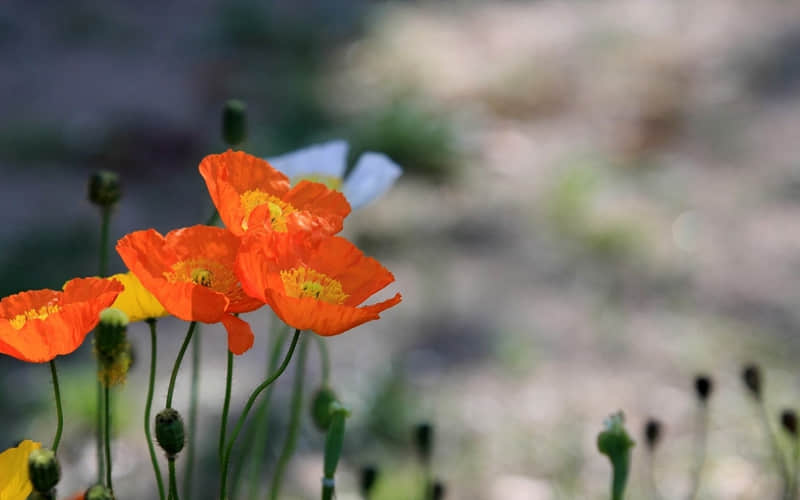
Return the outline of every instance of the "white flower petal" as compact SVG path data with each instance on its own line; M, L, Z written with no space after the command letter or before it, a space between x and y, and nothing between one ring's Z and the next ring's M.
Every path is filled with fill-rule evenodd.
M371 152L367 152L360 157L355 167L345 181L343 192L353 210L365 205L382 195L391 187L402 172L401 168L393 162L384 154Z
M343 140L336 140L317 144L279 156L266 159L270 164L293 180L297 178L313 174L340 178L344 176L348 146L347 142Z

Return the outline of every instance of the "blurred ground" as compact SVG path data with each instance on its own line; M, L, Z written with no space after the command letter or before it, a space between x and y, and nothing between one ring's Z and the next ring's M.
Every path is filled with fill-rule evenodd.
M448 499L607 499L608 463L595 450L594 439L606 414L622 408L636 437L647 416L666 421L665 441L656 456L656 474L664 499L685 496L696 418L691 378L701 371L714 376L709 454L700 499L777 498L777 476L754 408L740 386L739 371L744 361L762 362L767 376L767 402L774 412L797 403L798 310L800 186L800 8L793 2L769 1L756 4L733 0L658 2L635 0L362 4L313 2L263 4L240 2L111 9L87 3L61 10L15 3L2 8L0 54L15 65L0 70L0 90L6 122L0 135L2 283L5 292L60 284L64 278L93 272L96 215L82 197L84 174L100 166L121 171L129 189L115 221L115 234L150 226L163 230L204 220L210 206L195 167L202 155L223 148L216 136L220 102L233 95L248 101L253 127L247 151L269 156L316 140L343 136L360 149L385 150L408 171L389 196L348 218L346 233L395 272L405 301L382 320L330 340L336 388L353 411L341 479L340 499L355 498L354 470L372 460L390 467L377 498L405 500L416 473L407 439L409 426L423 418L437 423L436 472L448 482ZM47 383L47 371L2 358L4 418L12 423L7 442L26 435L48 436L50 401L11 388ZM137 365L123 395L132 412L117 445L117 487L123 498L148 498L141 479L150 477L139 423L144 365ZM80 432L91 423L90 397L76 393L66 405L85 419L74 423L64 451L73 464L63 486L78 488L91 478L93 448ZM210 327L204 335L203 423L214 437L224 381L221 333ZM316 498L322 438L306 424L286 498ZM234 400L240 406L263 372L266 338L238 364ZM162 340L161 390L184 325L166 320ZM650 498L643 446L636 449L629 499ZM288 405L289 376L277 387L278 408ZM132 335L140 353L148 350L143 326ZM87 377L85 361L73 361L68 370ZM203 463L215 468L213 437ZM43 412L31 423L21 417L34 409ZM254 324L267 325L267 316L256 314Z

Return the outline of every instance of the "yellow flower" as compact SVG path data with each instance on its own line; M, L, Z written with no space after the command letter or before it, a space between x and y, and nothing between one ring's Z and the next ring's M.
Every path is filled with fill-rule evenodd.
M112 307L119 309L126 313L130 322L142 321L146 319L163 317L169 314L155 297L145 288L134 274L129 272L114 275L109 278L118 281L126 288L117 298Z
M28 476L28 459L29 455L32 451L41 447L40 443L28 440L24 440L15 448L8 449L0 454L0 494L0 500L25 500L32 491L32 486Z

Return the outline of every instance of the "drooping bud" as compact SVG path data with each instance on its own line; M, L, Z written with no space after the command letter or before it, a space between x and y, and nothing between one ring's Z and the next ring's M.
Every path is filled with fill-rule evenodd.
M335 401L329 405L330 417L330 423L326 437L324 453L324 473L322 481L323 487L323 500L332 500L335 489L335 474L341 454L343 443L345 427L345 419L349 416L350 412L337 401Z
M660 439L661 435L661 429L662 427L661 422L654 418L649 418L645 424L644 431L645 441L647 445L648 449L652 451L657 445Z
M49 449L41 448L32 451L28 458L28 465L29 477L35 491L41 493L48 494L57 485L60 479L60 465L54 452Z
M597 440L597 445L600 452L608 456L612 466L613 472L611 489L612 493L611 498L623 498L625 488L630 467L631 450L635 444L628 434L624 426L624 415L621 411L608 417L604 422L604 430L599 433Z
M97 328L95 338L95 351L100 362L98 368L98 377L105 386L113 386L124 382L132 360L131 347L126 335L128 322L128 316L122 311L115 308L106 308L100 314L100 321Z
M761 371L758 365L754 364L747 364L742 371L742 378L747 388L750 392L757 400L761 400L762 386L762 382Z
M787 433L793 437L797 437L798 433L798 421L796 412L792 409L784 409L781 414L781 424L783 428Z
M446 489L445 484L440 480L436 480L431 487L431 491L430 496L431 500L441 500L445 497Z
M310 409L312 419L317 429L323 432L328 430L331 418L331 404L337 400L336 393L329 386L323 386L316 391L313 397Z
M427 422L421 422L414 427L414 439L418 455L424 463L429 463L432 457L433 451L434 429L431 423Z
M379 475L379 471L377 467L373 465L366 465L361 468L360 473L360 489L361 493L364 498L369 498L369 496L372 492Z
M109 171L102 170L91 174L88 186L88 198L92 203L101 207L107 208L111 207L117 203L121 197L121 189L119 177L116 173Z
M84 499L87 500L114 500L114 496L112 492L105 486L101 484L95 484L88 489L85 494Z
M694 383L695 391L699 401L703 404L707 402L710 396L713 391L713 382L710 376L706 375L699 375L695 377Z
M222 119L222 133L224 141L231 147L236 146L244 142L247 135L246 110L246 106L241 100L231 99L226 102L223 110Z
M185 442L185 434L183 421L181 416L177 410L170 408L166 408L157 414L156 419L156 435L157 441L166 454L167 458L171 460L183 449Z

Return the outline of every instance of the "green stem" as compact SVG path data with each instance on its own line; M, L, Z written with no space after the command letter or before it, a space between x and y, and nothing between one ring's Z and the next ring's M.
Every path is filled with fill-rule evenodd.
M323 337L318 335L314 335L314 339L315 339L318 346L322 367L322 385L327 387L330 377L330 359L326 343Z
M178 495L176 474L175 461L174 457L168 460L169 472L169 500L179 500L179 495Z
M334 484L332 481L328 482L323 477L322 496L321 496L322 500L333 500L334 496Z
M109 387L105 386L104 390L105 408L105 421L104 425L105 437L104 442L105 446L106 478L107 486L113 495L112 474L111 445L111 439L110 435L111 431L111 400Z
M205 225L210 226L215 226L219 220L219 214L215 207L215 209L212 214L207 220L205 224Z
M52 446L52 451L57 454L57 452L61 437L63 428L63 416L60 391L56 367L54 359L49 362L54 389L54 394L56 403L57 419L57 427Z
M613 465L612 487L611 496L611 500L623 500L627 480L628 472L630 468L630 451L617 459Z
M102 484L103 480L105 467L104 456L104 445L103 441L104 429L103 409L105 404L103 397L104 394L103 385L99 379L96 383L96 397L97 401L96 410L96 448L98 467L98 477L97 482ZM111 213L111 207L101 207L101 222L99 248L99 268L98 272L99 276L104 277L108 275L108 244ZM100 361L98 358L98 374L100 371Z
M233 353L228 349L227 354L226 386L220 429L218 452L218 456L221 464L223 456L225 444L227 423L230 405L233 369Z
M300 426L302 409L304 377L307 348L307 342L305 338L300 348L299 355L295 370L289 425L287 432L285 441L274 472L270 495L270 499L277 500L281 489L283 476L295 449Z
M228 465L232 449L250 410L258 396L262 391L272 383L284 372L290 361L296 347L301 331L297 329L294 335L288 351L280 367L269 377L252 392L246 404L244 409L237 422L231 437L227 444L222 463L221 472L221 477L220 500L227 500L227 491L226 486Z
M111 207L103 207L101 210L101 229L99 255L99 277L105 277L108 275L108 244L110 223L111 211Z
M190 323L186 336L175 361L171 376L167 394L166 405L167 408L172 408L172 404L174 389L178 372L183 358L190 342L197 325L197 322L194 321Z
M195 457L195 438L197 426L197 410L199 394L199 382L201 351L201 341L200 337L201 329L197 326L194 342L192 346L191 382L190 395L190 404L188 418L188 426L187 430L188 434L185 465L183 481L183 494L185 498L192 498L193 472Z
M144 429L150 456L154 471L159 493L159 500L165 500L165 494L163 480L155 451L150 429L150 421L154 389L156 370L157 350L156 319L148 319L147 322L150 328L151 338L151 355L147 397L144 418Z
M96 447L98 466L98 484L104 484L105 470L104 447L103 441L104 431L104 409L105 403L103 395L104 394L103 385L98 378L96 385L97 400L96 411L96 427L97 431L96 442ZM98 369L100 367L98 359Z
M695 440L696 447L695 450L695 459L688 497L689 500L693 500L697 495L700 485L705 459L708 435L708 409L705 403L701 403L700 410L698 414L698 434Z

